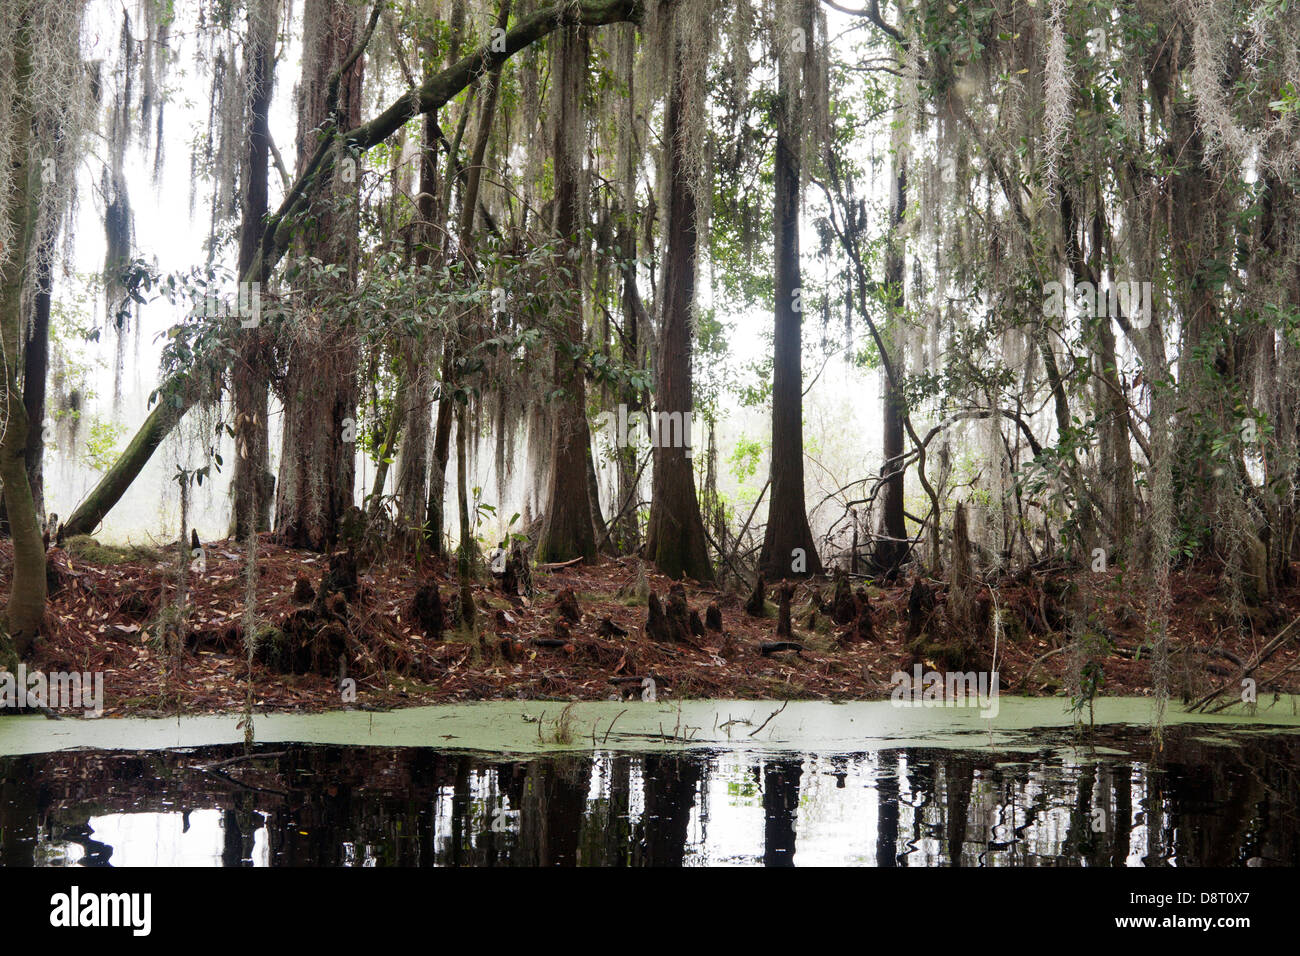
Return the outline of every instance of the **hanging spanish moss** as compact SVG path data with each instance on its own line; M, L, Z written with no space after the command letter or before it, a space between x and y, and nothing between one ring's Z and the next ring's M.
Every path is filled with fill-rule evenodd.
M276 0L46 4L0 0L0 244L3 381L0 661L60 670L86 660L112 677L119 712L227 710L251 745L273 710L390 709L416 703L564 699L565 713L537 719L539 745L580 746L571 700L767 697L880 702L900 673L940 672L945 706L970 678L1031 698L1015 707L1103 738L1120 694L1168 752L1181 745L1180 710L1277 721L1300 683L1300 187L1300 25L1286 3L876 0ZM1086 766L1067 813L1072 861L1164 858L1166 791L1147 793L1145 827L1079 828L1091 799L1127 825L1137 790ZM1020 853L958 831L991 796L945 765L946 862ZM763 775L767 854L793 852L786 809L806 805L793 760ZM1273 817L1233 790L1231 861L1278 853ZM906 806L891 772L880 785L878 858L904 857ZM618 769L608 782L560 781L566 799L623 800L634 778ZM92 196L105 248L77 249L77 196ZM676 771L643 774L647 800L670 777L685 808L705 791ZM620 746L643 733L632 710L595 730ZM491 852L546 842L534 816ZM238 773L267 774L271 755L248 750ZM759 737L794 725L775 705ZM908 792L925 792L929 775L908 764ZM506 772L498 806L523 806ZM657 735L684 744L696 725Z

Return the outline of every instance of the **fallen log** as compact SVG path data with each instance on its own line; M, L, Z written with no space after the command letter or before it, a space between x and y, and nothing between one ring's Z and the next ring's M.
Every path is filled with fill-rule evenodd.
M536 647L547 648L562 648L568 645L570 641L558 638L554 638L532 637L529 643Z
M760 646L760 651L762 656L766 657L778 652L789 651L795 651L797 655L804 649L803 645L797 642L791 641L774 641L770 642L763 642Z

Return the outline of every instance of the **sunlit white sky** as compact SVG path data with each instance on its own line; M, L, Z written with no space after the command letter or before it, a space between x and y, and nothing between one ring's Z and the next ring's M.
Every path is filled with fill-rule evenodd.
M127 175L135 222L134 254L153 262L161 274L180 272L205 263L211 183L191 181L190 143L206 133L209 80L206 67L199 64L194 33L195 4L181 2L170 44L174 60L167 78L163 170L154 183L152 151L129 149ZM97 343L68 338L66 346L75 362L91 365L90 391L75 444L64 427L46 459L46 509L66 517L101 475L88 465L86 441L93 419L117 424L116 449L123 449L148 412L147 398L159 381L160 336L184 311L161 298L142 308L124 338L119 400L114 402L114 369L118 338L105 321L103 297L95 297L93 324L104 330ZM880 376L854 368L838 356L829 360L805 396L805 464L809 509L848 481L877 472L880 465ZM195 467L204 463L200 449L208 444L207 428L193 412L154 455L150 465L108 517L98 535L107 540L160 540L175 534L179 526L179 501L173 476L178 466ZM105 252L103 228L104 201L97 184L105 144L89 142L79 170L80 205L74 230L74 260L58 263L55 281L55 306L89 321L83 286L75 277L101 271ZM741 437L767 443L771 435L767 410L742 408L736 396L726 395L718 431L720 488L745 515L768 475L766 456L746 481L735 475L726 462ZM707 262L701 272L700 302L731 324L729 361L739 370L765 354L772 321L771 313L748 311L714 295ZM271 123L272 135L287 164L293 164L296 123L291 99L300 69L298 45L290 41L280 57ZM228 467L192 495L190 521L205 539L225 537L229 520L228 485L232 456L228 441L218 449ZM90 57L115 64L123 5L109 0L91 0L85 33ZM476 459L469 483L485 489L484 498L504 517L522 509L524 489L518 477L509 487L506 502L497 502L489 454ZM358 501L373 482L374 467L358 454ZM839 513L832 503L811 515L815 528L822 528ZM279 453L279 411L272 407L272 469ZM819 317L806 315L805 343L820 340ZM806 382L816 375L822 359L805 357ZM273 170L271 206L277 205L281 185ZM607 481L601 480L605 513L612 512ZM806 215L803 233L806 254L813 230ZM300 34L301 3L296 4L294 38ZM805 254L806 274L823 269ZM375 99L368 95L365 119L375 114ZM697 420L695 447L702 450L705 441ZM51 390L50 411L56 410L57 395ZM127 4L139 32L134 3ZM832 37L843 26L832 23Z

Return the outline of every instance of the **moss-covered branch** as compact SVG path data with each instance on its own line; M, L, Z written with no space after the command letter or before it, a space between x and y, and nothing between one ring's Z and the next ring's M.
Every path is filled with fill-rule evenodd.
M309 208L318 183L327 180L337 155L337 138L349 150L363 152L387 139L414 117L438 110L485 72L498 68L510 57L565 25L599 26L619 22L640 22L644 0L561 0L521 19L498 43L488 43L397 100L374 119L337 137L323 136L313 156L287 192L277 211L269 217L259 250L240 279L248 283L265 283L289 247L295 221ZM88 497L80 504L65 527L69 533L89 533L120 499L173 426L198 399L192 396L154 409L122 455ZM162 391L181 395L175 381L164 383Z

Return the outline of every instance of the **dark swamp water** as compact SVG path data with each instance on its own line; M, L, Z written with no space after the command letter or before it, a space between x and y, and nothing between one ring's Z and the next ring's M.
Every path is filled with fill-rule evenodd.
M214 866L810 865L925 866L1300 866L1300 734L1253 734L1217 739L1176 727L1156 757L1143 733L1112 728L1082 748L1066 733L1039 736L1045 747L1036 753L914 748L878 750L830 756L732 750L642 754L606 751L515 759L426 748L261 745L251 761L238 746L145 752L71 751L0 758L0 862L7 866L209 865Z

